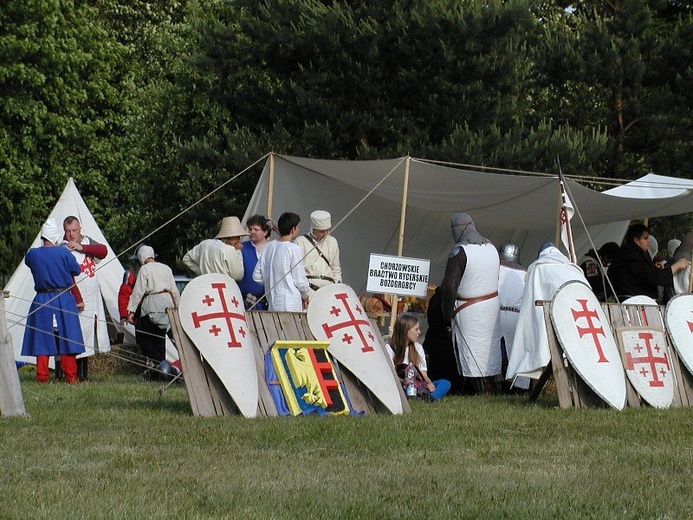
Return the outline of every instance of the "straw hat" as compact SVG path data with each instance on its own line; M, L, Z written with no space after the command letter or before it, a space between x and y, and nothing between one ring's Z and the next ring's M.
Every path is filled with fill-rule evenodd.
M321 231L331 229L331 215L329 212L322 210L317 210L312 212L310 216L311 222L311 229Z
M232 216L230 217L226 217L222 220L221 227L219 232L215 238L219 239L242 236L250 235L242 226L238 217Z

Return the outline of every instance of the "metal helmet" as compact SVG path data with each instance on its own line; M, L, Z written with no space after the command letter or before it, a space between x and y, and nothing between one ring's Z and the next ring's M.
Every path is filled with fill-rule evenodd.
M519 263L520 249L518 245L512 241L505 241L499 248L499 254L500 260L515 263Z

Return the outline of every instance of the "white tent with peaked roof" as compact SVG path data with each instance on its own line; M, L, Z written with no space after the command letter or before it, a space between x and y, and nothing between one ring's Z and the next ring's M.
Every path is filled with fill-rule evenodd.
M108 252L106 257L96 265L96 274L104 301L107 313L116 324L118 320L117 295L123 277L124 269L96 222L81 196L72 178L69 178L61 195L48 218L53 218L60 226L66 217L72 215L78 218L81 224L83 234L106 246ZM35 358L20 356L27 314L35 294L32 273L22 260L4 289L11 294L6 303L6 311L8 327L12 340L16 360L33 362ZM30 247L38 247L42 244L39 231ZM110 352L110 344L98 345L99 352ZM88 345L84 355L93 355L95 350Z
M124 268L106 239L80 194L72 178L69 178L65 187L55 206L47 218L54 218L60 226L65 217L72 215L77 217L81 223L82 233L107 246L107 256L96 265L96 274L108 317L118 331L123 332L127 343L135 343L134 328L130 326L123 327L119 325L118 292L123 279ZM35 294L32 273L22 260L4 289L11 294L6 301L6 312L8 327L11 336L16 361L34 362L35 358L22 356L21 351L26 319L30 306ZM168 339L166 353L169 362L178 359L177 351ZM30 247L39 247L41 243L39 231ZM101 353L111 351L110 343L98 346ZM95 351L87 346L87 352L83 355L92 355Z

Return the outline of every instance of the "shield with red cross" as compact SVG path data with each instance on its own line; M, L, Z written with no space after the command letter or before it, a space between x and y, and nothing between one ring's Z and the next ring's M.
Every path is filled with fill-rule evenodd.
M555 294L550 306L550 317L559 342L571 366L595 393L611 406L619 410L624 408L626 400L626 390L625 377L618 349L609 323L598 300L589 287L580 282L573 281L563 284Z
M662 408L668 408L672 404L674 393L674 379L670 358L663 331L646 327L627 327L618 329L617 333L623 347L624 355L623 363L628 379L641 397L653 407Z
M403 414L401 394L401 386L394 372L389 356L382 347L365 311L352 288L344 284L331 284L319 289L310 300L307 312L309 327L316 339L330 341L328 352L353 374L357 378L394 414Z
M202 356L217 375L244 417L256 417L258 410L258 382L254 350L246 318L242 295L235 281L226 275L218 274L206 274L195 278L188 283L180 299L179 312L182 327L200 352Z
M693 295L689 294L680 294L671 299L666 306L665 315L665 324L673 345L681 360L689 372L693 375Z

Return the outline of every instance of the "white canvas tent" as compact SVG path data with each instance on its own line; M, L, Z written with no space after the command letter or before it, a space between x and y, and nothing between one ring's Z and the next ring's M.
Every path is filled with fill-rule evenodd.
M604 191L608 194L621 197L643 199L657 199L677 197L686 194L686 190L693 190L693 180L659 175L650 172L649 174L623 185Z
M270 215L276 219L283 211L294 211L302 216L302 232L308 232L310 213L317 208L332 212L333 233L340 243L344 280L360 294L364 291L370 253L397 255L400 248L400 222L405 222L401 250L402 256L431 260L431 283L439 286L452 242L449 225L450 217L457 212L466 212L472 216L479 231L498 245L507 240L513 239L522 249L522 264L527 265L535 259L540 245L547 241L555 241L558 209L558 176L511 175L467 170L406 157L387 160L363 161L332 161L277 155L270 155L244 217L256 214ZM591 190L568 178L567 188L584 220L597 247L608 241L621 242L624 227L612 224L638 218L665 216L693 211L693 190L686 189L669 197L651 199L620 197ZM577 215L571 220L578 257L591 247Z
M118 322L117 295L124 271L123 267L99 228L76 187L71 177L49 216L61 225L65 217L73 215L79 219L83 234L89 236L98 242L106 245L108 252L107 256L97 264L96 272L107 313ZM34 362L34 358L21 356L21 350L26 318L31 302L36 294L33 285L33 278L29 269L22 261L15 271L5 288L11 294L6 304L7 319L16 360ZM39 247L41 243L39 231L30 247ZM98 345L101 352L110 351L110 344ZM87 353L93 355L93 349L89 348Z
M48 217L56 220L60 225L65 217L72 215L78 218L82 227L82 233L107 246L107 256L97 264L96 273L106 309L106 313L118 331L123 331L127 343L135 343L133 326L122 327L118 324L119 320L117 297L124 273L124 268L103 234L81 196L72 178L70 178L58 201ZM6 301L6 315L16 361L34 362L35 358L20 356L25 327L26 317L35 294L32 274L22 260L4 289L11 294ZM167 358L171 360L177 359L177 354L170 343L167 347ZM39 231L30 247L39 247L41 243ZM110 344L98 345L101 352L110 352ZM87 355L93 354L93 349L88 349Z

